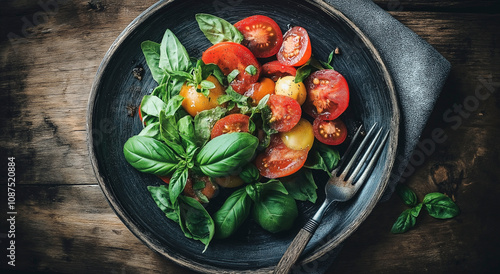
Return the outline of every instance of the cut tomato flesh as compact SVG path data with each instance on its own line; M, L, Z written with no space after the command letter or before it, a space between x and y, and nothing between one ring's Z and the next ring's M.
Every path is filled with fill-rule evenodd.
M268 148L256 158L255 163L261 175L268 178L278 178L290 175L298 171L304 164L307 158L308 153L308 149L300 150L292 150L285 145L279 136L275 135L271 137L271 142Z

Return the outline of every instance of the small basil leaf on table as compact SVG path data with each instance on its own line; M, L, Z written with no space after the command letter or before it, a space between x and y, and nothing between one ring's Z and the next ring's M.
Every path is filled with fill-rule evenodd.
M196 143L199 147L204 146L204 145L210 138L212 129L215 123L223 117L227 112L225 108L217 107L212 109L202 111L195 116L194 121L194 127L195 133L194 131Z
M178 223L179 222L178 207L177 203L173 204L170 200L168 188L165 184L160 186L147 186L148 190L152 196L153 199L157 205L165 214L168 218Z
M403 201L407 206L414 206L418 204L418 199L416 194L408 187L406 185L398 184L396 188L396 192L398 195Z
M232 235L241 225L246 219L250 213L251 209L252 201L246 192L244 188L240 188L232 193L226 200L219 210L213 215L213 219L215 224L215 237L221 239L226 238Z
M192 198L182 195L179 198L179 222L180 226L186 237L201 241L205 246L205 251L213 237L215 233L214 221L204 207L199 202Z
M391 232L395 234L403 233L414 227L416 223L416 217L412 213L412 209L408 209L404 211L403 211L398 218L391 228Z
M160 176L167 176L173 173L179 161L174 152L165 144L153 138L142 136L133 136L126 141L123 151L126 161L139 171Z
M160 44L152 41L145 41L141 43L141 48L143 53L145 57L146 62L151 72L153 79L158 83L160 83L165 75L165 71L159 67L160 61Z
M231 175L234 171L239 169L248 163L254 155L259 142L258 138L248 133L238 132L240 133L230 133L221 135L208 142L199 152L196 159L197 164L202 172L206 175L212 177L219 177Z
M264 229L270 232L275 233L286 230L291 228L295 220L298 215L298 211L295 199L294 199L289 195L276 191L270 191L262 194L258 200L254 202L252 214L255 221Z
M164 35L160 45L160 56L159 67L169 72L178 71L188 71L191 66L190 58L184 46L180 42L171 30L167 29Z
M295 199L301 201L309 201L315 203L317 199L317 186L315 182L311 170L303 169L298 172L292 175L286 177L280 178L283 184L290 195Z
M435 193L430 193L425 196L423 200L423 204L430 215L435 218L442 219L447 219L452 218L456 216L461 212L457 205L453 202L451 198L441 193Z
M242 42L244 38L243 34L230 23L223 19L213 15L200 13L202 14L196 14L195 18L198 23L200 29L204 34L209 41L214 44L227 41L238 43Z

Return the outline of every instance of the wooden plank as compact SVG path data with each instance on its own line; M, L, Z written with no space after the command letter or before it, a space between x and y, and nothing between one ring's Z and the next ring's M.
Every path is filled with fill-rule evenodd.
M148 248L128 230L118 218L107 202L98 186L19 186L15 189L17 194L16 237L16 265L15 270L43 271L61 273L130 273L161 272L166 269L173 273L187 273L184 269L154 252ZM3 232L9 230L4 228L7 222L1 222ZM1 264L0 269L6 269L9 265Z
M484 0L480 1L468 0L443 1L439 0L375 0L374 2L382 8L388 11L427 11L448 12L471 13L498 13L500 10L500 2L493 0Z

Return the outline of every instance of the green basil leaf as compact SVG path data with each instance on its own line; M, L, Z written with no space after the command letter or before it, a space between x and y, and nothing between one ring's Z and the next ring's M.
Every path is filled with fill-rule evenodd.
M417 205L418 203L418 199L416 194L408 187L406 185L398 184L396 188L396 192L401 199L402 199L405 204L412 207Z
M202 80L200 84L201 88L209 90L215 88L216 86L213 82L206 80Z
M257 182L260 178L260 173L256 166L254 164L250 163L248 163L248 164L244 166L242 170L239 174L239 177L246 183L252 183Z
M219 120L226 114L227 110L225 108L218 107L208 110L202 111L195 116L194 121L194 132L197 146L202 147L210 138L212 129L215 123Z
M255 221L264 229L270 232L275 233L290 229L298 215L298 211L296 201L289 195L276 191L272 191L261 195L260 199L254 202L252 214Z
M153 138L141 136L134 136L129 138L125 144L123 149L125 158L133 167L142 172L152 174L159 176L167 176L173 173L179 161L172 150L165 144Z
M234 133L224 134L213 139L206 144L200 151L197 156L196 161L201 171L206 175L212 177L221 177L230 175L234 171L239 169L248 163L254 155L259 142L258 138L248 133L238 132L240 133Z
M317 186L315 182L311 170L302 169L302 170L290 176L285 177L280 179L282 182L289 194L296 200L305 201L309 201L315 203L317 199Z
M217 65L213 64L204 64L204 66L202 66L202 79L207 79L208 76L213 75L218 81L220 83L224 86L226 86L228 85L227 80L227 78L222 71Z
M311 66L306 64L297 69L297 70L294 82L297 83L303 82L311 73L312 72L312 68Z
M416 222L416 218L412 213L412 209L408 209L404 211L403 211L398 218L391 228L391 232L395 234L403 233L406 232L415 226Z
M151 96L155 96L159 98L164 101L165 101L165 97L167 92L167 84L164 83L159 85L152 91Z
M447 219L455 217L461 212L457 205L453 202L451 198L441 193L430 193L425 196L423 200L423 204L430 215L435 218L442 219Z
M145 95L142 100L141 103L141 111L145 114L156 117L159 117L160 111L165 110L167 105L166 105L163 100L158 97L151 95Z
M167 29L164 35L160 45L160 56L159 67L169 72L180 71L188 71L191 65L190 58L185 48L176 37L171 30Z
M221 239L227 238L233 234L241 225L247 218L250 214L251 208L252 203L244 188L240 188L232 193L226 200L219 210L213 215L213 219L215 224L215 237Z
M138 135L138 136L142 136L149 137L153 138L157 140L161 140L160 131L160 123L158 122L154 122L156 123L151 123L146 126Z
M215 233L214 221L204 207L199 202L192 198L181 195L179 198L179 212L180 226L186 237L198 240L204 244L205 244L205 248L203 252L205 251L213 237Z
M418 217L423 206L423 203L420 203L418 204L412 208L411 207L410 212L415 218Z
M148 190L152 196L153 199L157 205L165 214L168 218L178 223L179 222L178 207L178 203L172 204L170 200L168 188L165 184L160 186L147 186Z
M200 29L211 43L216 44L220 42L231 41L229 42L241 43L244 38L243 34L238 30L230 23L223 19L209 14L196 14L196 20L198 23Z
M305 168L318 170L322 170L324 171L330 175L330 171L331 171L327 166L323 158L320 153L316 150L312 149L313 150L309 151L307 159L304 165Z
M317 142L315 142L315 149L321 156L326 166L330 173L336 168L338 164L340 159L340 155L338 151L335 149L327 145Z
M240 71L238 69L234 69L234 70L230 72L227 76L227 82L230 83L240 74Z
M153 79L158 83L160 83L165 75L165 71L159 67L160 61L160 44L152 41L145 41L141 43L141 48L143 53L145 57L146 62L151 72Z
M250 184L245 188L247 193L250 197L252 200L256 202L260 200L262 195L267 194L269 194L269 192L277 192L288 195L288 193L287 189L284 186L279 180L275 179L272 179L264 183L258 183Z
M186 165L186 164L181 162L177 167L170 180L169 187L169 196L172 203L176 202L179 196L183 191L186 185L188 177L188 169Z
M159 119L160 131L160 135L162 139L177 155L181 156L185 156L185 150L182 144L181 138L178 131L177 122L174 115L167 115L165 111L161 111Z
M256 75L257 73L257 68L255 66L251 65L250 65L245 68L245 72L252 76Z

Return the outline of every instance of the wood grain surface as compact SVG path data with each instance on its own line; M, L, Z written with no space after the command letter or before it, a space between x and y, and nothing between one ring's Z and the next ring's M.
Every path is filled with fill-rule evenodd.
M86 144L85 121L89 91L99 64L112 42L131 21L156 1L120 1L114 0L92 1L62 0L32 1L0 1L0 155L6 171L8 157L16 157L16 267L7 266L6 257L8 222L0 222L0 238L2 245L0 270L37 271L72 273L139 273L146 272L191 273L153 252L128 231L109 206L97 183L90 164ZM416 191L420 199L428 192L441 191L454 198L462 213L452 220L438 220L423 214L418 218L416 228L404 234L390 234L390 228L400 212L406 208L397 196L377 206L371 215L349 239L328 272L373 273L495 273L500 271L498 246L500 242L497 199L500 194L499 164L500 110L500 75L498 71L500 60L500 1L393 1L374 1L431 44L452 63L452 70L428 124L421 137L422 142L416 153L425 157L421 162L416 155L404 179L405 183ZM442 142L429 142L435 129L444 129L446 139ZM7 205L5 178L1 190L1 208ZM7 210L1 210L3 220Z

